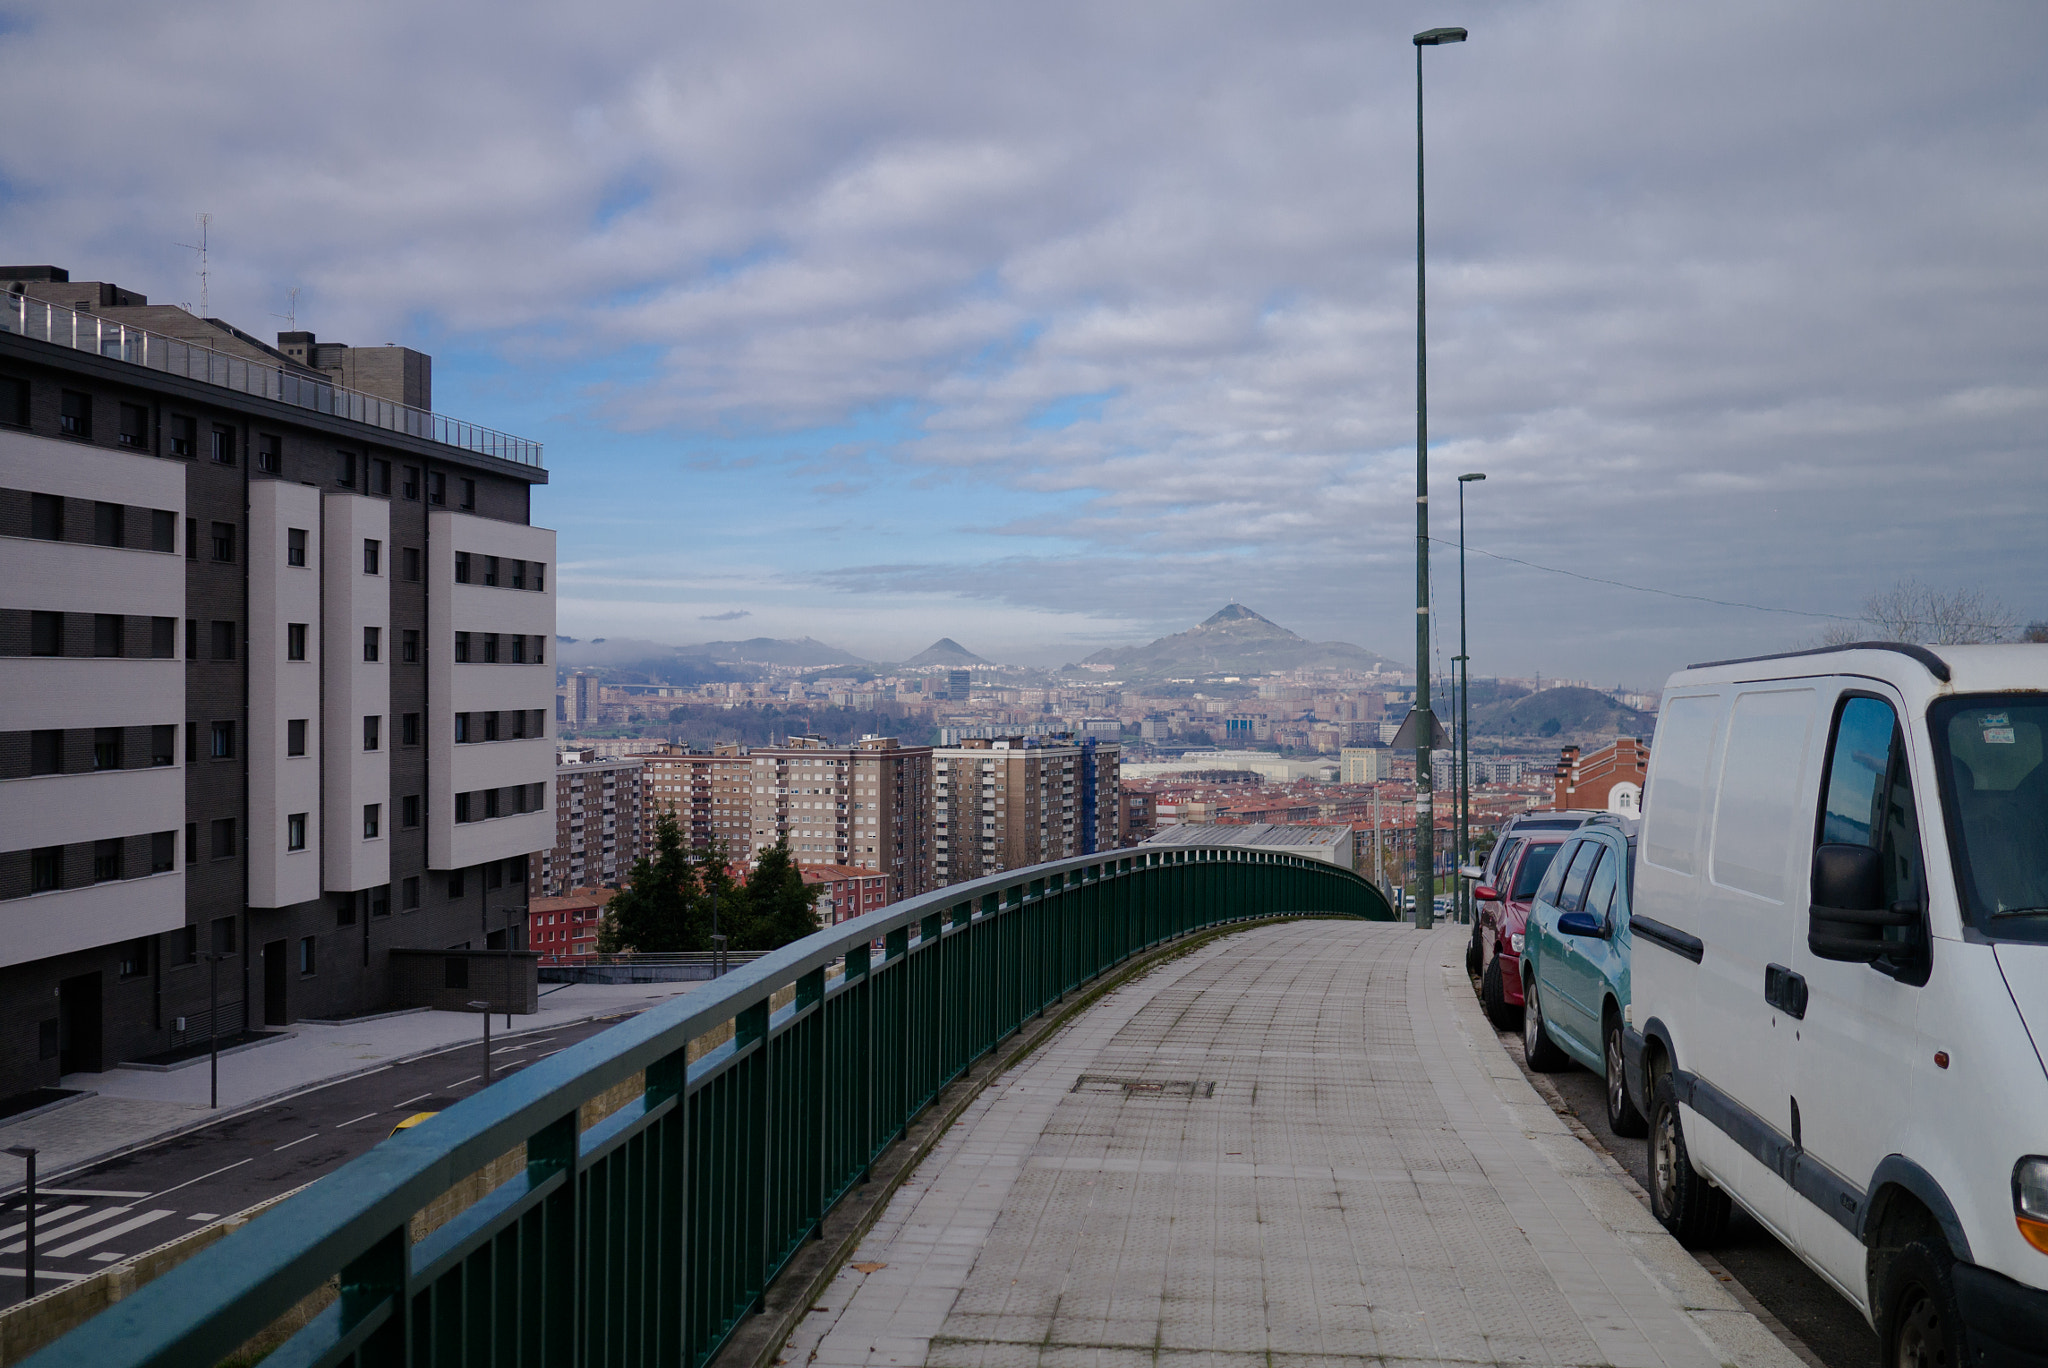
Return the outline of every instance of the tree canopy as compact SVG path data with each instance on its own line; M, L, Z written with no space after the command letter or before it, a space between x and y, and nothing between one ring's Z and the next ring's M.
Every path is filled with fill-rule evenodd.
M627 885L612 898L600 926L600 952L668 953L711 950L714 930L726 936L730 950L768 951L819 930L814 907L820 890L806 883L784 840L762 852L744 887L731 880L723 847L717 843L691 851L686 847L680 823L671 811L657 817L653 850L635 862Z

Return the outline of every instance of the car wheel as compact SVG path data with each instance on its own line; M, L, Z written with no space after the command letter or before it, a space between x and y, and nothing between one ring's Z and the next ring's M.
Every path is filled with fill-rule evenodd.
M1610 1019L1605 1033L1604 1054L1605 1087L1608 1125L1615 1135L1625 1137L1643 1137L1647 1132L1647 1123L1629 1095L1626 1084L1626 1058L1623 1046L1622 1025L1618 1019Z
M1518 1028L1520 1021L1519 1009L1505 1001L1500 962L1497 954L1488 964L1481 980L1481 1003L1489 1021L1497 1031L1512 1031Z
M1648 1136L1649 1184L1652 1214L1684 1247L1696 1248L1715 1243L1724 1234L1730 1213L1730 1199L1691 1165L1684 1138L1675 1087L1668 1073L1658 1077L1653 1094Z
M1537 987L1533 980L1526 985L1522 1032L1525 1060L1531 1070L1539 1072L1559 1072L1569 1067L1570 1059L1548 1036L1544 1027Z
M1880 1293L1882 1350L1879 1362L1889 1368L1958 1368L1964 1358L1963 1333L1953 1285L1953 1255L1943 1240L1931 1237L1910 1241L1885 1262Z
M1481 924L1475 917L1466 952L1465 964L1468 977L1476 980L1481 975Z

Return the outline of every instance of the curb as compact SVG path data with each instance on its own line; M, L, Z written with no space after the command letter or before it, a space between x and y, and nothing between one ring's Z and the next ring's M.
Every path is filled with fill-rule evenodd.
M170 1064L152 1064L140 1061L120 1061L113 1066L117 1069L162 1074L176 1072L208 1062L213 1055L204 1054ZM295 1031L267 1033L260 1039L250 1040L217 1051L218 1057L223 1058L293 1038L299 1034Z

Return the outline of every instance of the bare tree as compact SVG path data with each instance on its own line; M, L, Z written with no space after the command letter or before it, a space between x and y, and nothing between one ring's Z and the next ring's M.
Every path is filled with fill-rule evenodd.
M1955 645L1993 643L2012 639L2019 625L2009 608L1979 588L1944 592L1912 579L1904 579L1864 600L1860 621L1836 623L1822 632L1821 645L1837 646L1870 639L1929 645ZM2048 639L2048 624L2036 624L2026 630L2030 639ZM2043 630L2040 638L2032 635L2037 626Z
M2048 621L2037 621L2028 624L2021 637L2024 641L2032 643L2048 643Z

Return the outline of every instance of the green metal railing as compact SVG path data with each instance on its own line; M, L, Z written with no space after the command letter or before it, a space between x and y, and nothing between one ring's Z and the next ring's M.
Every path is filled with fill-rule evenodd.
M1200 929L1257 917L1297 914L1393 919L1379 891L1349 870L1295 856L1255 850L1182 849L1112 853L1046 864L942 890L822 931L528 1067L375 1148L143 1288L28 1361L35 1365L208 1365L231 1353L338 1275L339 1297L265 1361L272 1368L302 1365L703 1365L832 1208L946 1084L1049 1006L1140 952ZM420 1241L409 1236L414 1213L524 1143L525 1168ZM644 1093L608 1117L579 1132L579 1107L644 1071ZM732 1039L692 1062L688 1044L730 1022ZM773 1011L770 1000L793 985L793 1000Z

